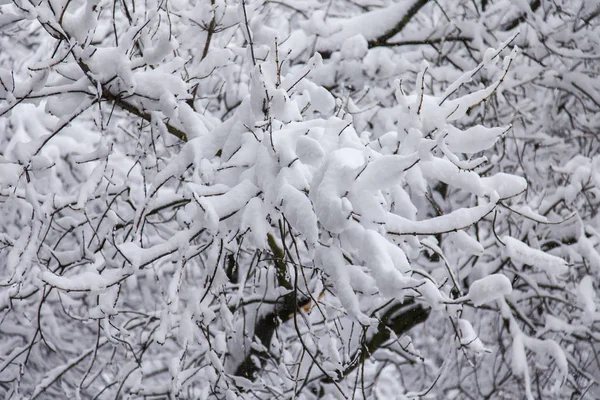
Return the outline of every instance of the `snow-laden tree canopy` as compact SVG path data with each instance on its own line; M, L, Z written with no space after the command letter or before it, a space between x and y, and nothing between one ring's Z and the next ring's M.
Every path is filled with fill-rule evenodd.
M424 0L37 0L0 0L0 394L6 398L358 399L465 398L591 399L600 396L600 300L597 295L600 273L600 161L598 135L600 108L598 3L592 1Z

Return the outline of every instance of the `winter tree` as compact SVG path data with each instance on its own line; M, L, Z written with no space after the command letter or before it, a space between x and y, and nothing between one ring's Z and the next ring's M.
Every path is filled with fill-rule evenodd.
M0 393L5 399L103 398L262 399L410 399L414 398L483 399L592 399L600 396L600 300L596 293L600 271L600 162L598 132L600 109L598 3L590 1L426 0L37 0L0 0Z

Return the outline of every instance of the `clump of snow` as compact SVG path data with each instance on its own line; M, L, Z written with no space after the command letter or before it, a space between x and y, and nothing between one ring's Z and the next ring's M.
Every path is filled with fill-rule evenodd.
M458 319L458 328L460 336L460 342L462 346L467 347L471 351L477 355L485 353L490 353L491 351L485 347L469 321L464 319Z
M474 282L470 285L469 292L466 297L472 301L476 307L496 300L508 295L512 293L512 286L510 281L504 274L493 274L482 278Z
M537 269L548 273L552 275L559 275L567 273L569 268L566 262L561 258L545 253L540 250L534 249L517 239L505 235L502 240L506 245L505 251L507 256L510 257L513 262L523 265L530 265Z
M435 310L441 310L444 308L445 304L449 302L449 300L438 288L431 280L425 279L417 288L418 291L431 308Z
M484 252L484 247L474 238L461 229L460 231L448 233L448 239L453 247L464 253L468 255L472 255L481 256Z
M368 44L366 39L360 34L347 38L343 43L340 51L343 59L360 59L364 58L367 53L368 49Z
M580 280L577 290L577 295L578 301L583 308L587 320L593 320L593 316L596 311L596 300L597 296L596 292L594 288L594 278L588 275Z

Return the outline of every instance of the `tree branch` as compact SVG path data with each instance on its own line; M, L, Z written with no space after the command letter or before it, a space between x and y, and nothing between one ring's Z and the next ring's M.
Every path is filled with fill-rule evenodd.
M131 104L125 101L120 97L115 95L108 90L104 90L104 87L102 93L102 98L108 101L114 102L118 107L147 121L151 122L152 118L150 114L138 109L138 108ZM188 140L186 133L177 128L170 124L166 123L165 124L168 132L181 140L185 142Z
M354 362L343 371L342 377L346 376L359 366L387 342L390 338L392 331L396 335L402 335L414 327L426 321L430 315L431 309L426 307L412 299L402 303L398 301L393 302L386 310L380 319L380 322L377 328L377 332L366 341L355 353L351 358ZM331 382L332 378L324 378L323 382Z
M391 29L382 35L375 39L368 42L369 48L381 46L385 45L388 40L397 34L400 33L421 8L429 2L429 0L417 0L410 8L406 13L402 19Z
M120 108L146 120L150 123L152 119L151 115L139 109L133 105L125 101L119 96L114 94L100 82L102 93L101 97L105 100L113 102ZM73 49L71 49L72 54L80 68L94 85L98 83L94 77L88 65L85 63L73 53ZM175 127L167 123L165 123L168 132L185 142L187 139L187 134Z
M427 4L431 0L416 0L410 8L408 8L401 19L395 25L380 36L377 37L368 41L368 47L370 48L384 46L389 46L387 41L402 31L414 16L418 13L421 8ZM323 59L328 59L336 48L331 47L329 48L324 48L319 51ZM337 46L338 47L342 45L341 41ZM379 10L375 12L381 11Z

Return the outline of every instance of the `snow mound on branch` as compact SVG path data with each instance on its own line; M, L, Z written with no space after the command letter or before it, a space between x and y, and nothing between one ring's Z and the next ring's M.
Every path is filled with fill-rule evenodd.
M511 258L515 262L522 265L530 265L537 269L548 273L552 275L561 275L567 273L569 269L566 261L561 258L545 253L540 250L534 249L517 239L505 235L502 240L506 245L505 251L507 256Z
M460 337L460 342L462 346L466 347L475 354L490 353L491 351L485 347L469 321L464 319L458 319L458 325Z
M510 280L505 275L499 274L493 274L480 279L472 283L469 289L469 294L465 297L472 301L476 307L502 298L512 292L512 286Z

